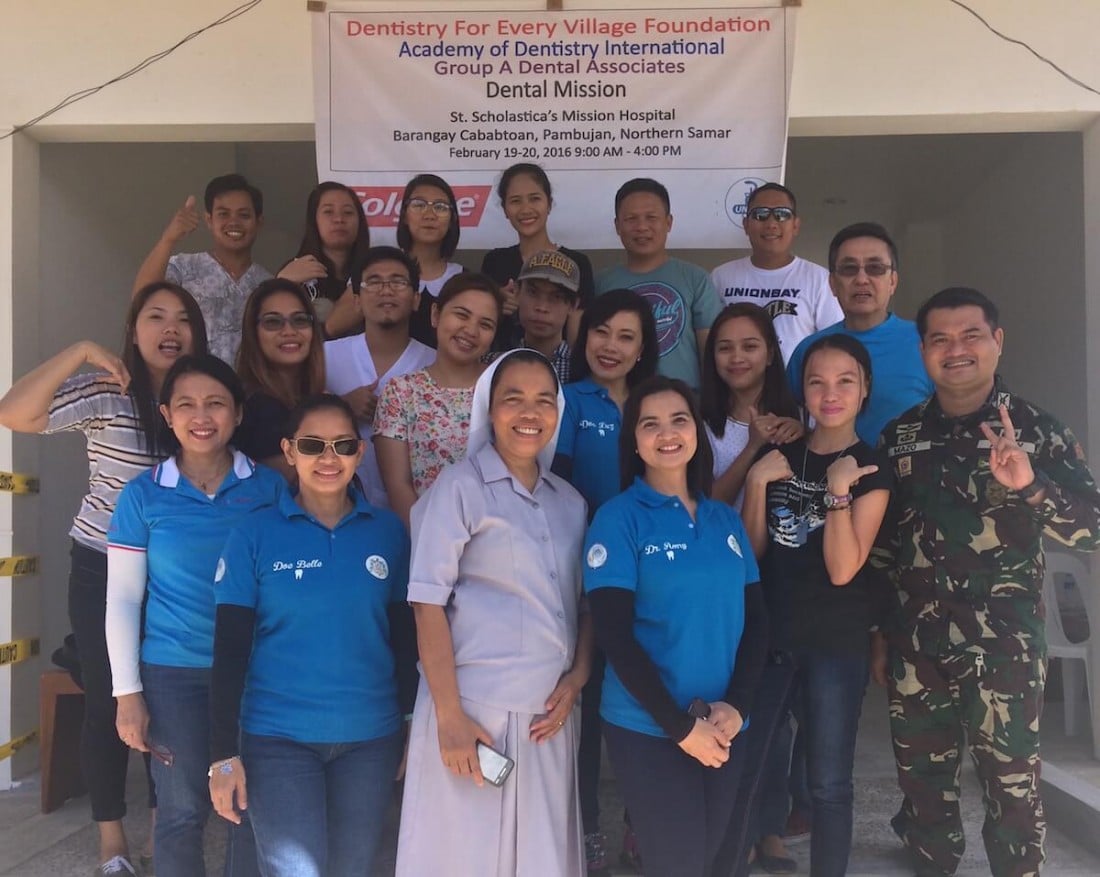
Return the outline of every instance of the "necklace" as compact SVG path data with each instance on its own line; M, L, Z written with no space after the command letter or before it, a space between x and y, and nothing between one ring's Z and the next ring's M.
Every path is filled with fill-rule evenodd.
M232 456L229 461L213 474L204 479L199 478L188 471L183 465L177 464L179 469L192 484L199 488L201 492L208 495L211 491L209 486L210 484L219 485L232 466Z
M809 534L809 523L806 513L812 498L820 490L827 488L827 469L847 451L850 445L835 453L833 457L824 467L826 473L824 478L811 484L806 481L806 473L808 457L808 442L804 442L804 448L800 486L799 510L797 527L796 540L798 547L806 544Z

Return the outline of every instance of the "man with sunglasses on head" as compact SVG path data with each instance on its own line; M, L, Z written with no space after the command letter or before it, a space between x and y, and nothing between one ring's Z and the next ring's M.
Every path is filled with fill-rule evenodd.
M420 277L417 262L397 247L379 246L367 250L352 269L349 280L364 320L364 333L325 342L326 391L342 396L352 408L357 418L360 436L365 440L364 454L357 472L367 499L374 506L388 508L389 503L379 471L372 440L374 412L385 384L394 377L425 368L435 362L436 350L410 337L410 321L419 304Z
M803 338L842 319L842 313L829 287L828 273L823 267L794 255L792 250L800 228L796 198L792 191L779 183L769 182L756 188L748 197L743 227L752 249L751 256L727 262L713 270L711 277L723 305L744 301L759 305L772 316L785 363Z
M861 440L873 447L887 422L932 394L934 387L925 369L920 352L920 342L915 324L896 316L889 308L898 283L898 249L885 228L875 223L864 222L850 225L840 230L831 241L828 254L829 284L843 313L843 320L825 328L803 340L789 358L787 368L788 380L797 398L801 399L803 355L811 343L823 335L843 333L858 339L869 352L872 368L870 398L857 420L857 432Z

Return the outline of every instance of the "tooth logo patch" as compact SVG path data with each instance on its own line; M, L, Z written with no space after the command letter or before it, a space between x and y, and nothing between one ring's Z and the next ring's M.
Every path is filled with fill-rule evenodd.
M593 569L597 569L603 566L607 560L607 550L601 543L595 543L590 548L587 555L587 564Z
M224 577L227 569L224 558L220 558L217 565L214 579L215 583L220 583Z
M368 572L376 578L381 580L387 578L389 574L388 563L381 555L370 555L365 562L365 566Z
M743 554L738 541L733 534L729 534L727 540L727 544L730 549L740 557L743 558Z

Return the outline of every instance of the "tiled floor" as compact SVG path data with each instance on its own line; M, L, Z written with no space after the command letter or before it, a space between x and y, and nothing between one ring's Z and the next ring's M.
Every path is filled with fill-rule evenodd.
M32 779L16 790L0 794L0 875L19 877L87 877L94 871L95 831L88 821L86 799L72 801L48 817L38 814L38 782ZM849 873L850 877L884 877L911 873L905 857L887 823L899 800L887 735L885 696L873 686L866 698L858 752L855 838ZM1048 862L1043 872L1046 877L1094 877L1100 873L1100 861L1053 829L1048 836ZM980 792L969 769L964 797L968 851L958 875L962 877L989 874L980 838L981 811ZM130 785L131 814L126 821L136 843L144 841L148 818L143 802L143 772L135 758ZM604 826L616 851L622 828L620 818L622 810L611 776L605 776L602 790ZM219 873L221 826L212 826L208 833L208 860L211 874ZM392 874L392 859L396 833L392 818L385 853L375 872L376 877ZM1055 743L1054 728L1048 758L1084 748L1082 742ZM803 843L790 846L804 874L808 873L808 845ZM1100 775L1100 764L1090 762Z

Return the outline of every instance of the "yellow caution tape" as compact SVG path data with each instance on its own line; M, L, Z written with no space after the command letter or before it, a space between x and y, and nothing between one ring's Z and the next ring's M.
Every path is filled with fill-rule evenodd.
M0 644L0 667L21 662L29 659L38 655L40 642L38 638L24 639Z
M37 729L3 744L0 744L0 761L10 757L17 751L35 740L39 734Z
M20 555L0 558L0 576L18 576L34 574L38 572L38 555Z
M23 474L0 471L0 491L11 492L17 494L37 494L39 490L39 478Z

